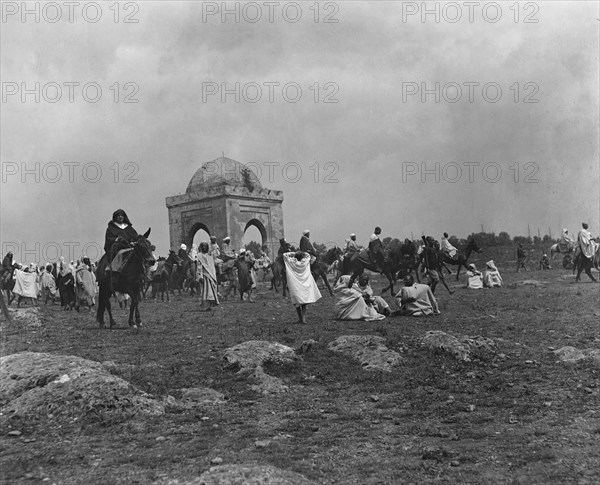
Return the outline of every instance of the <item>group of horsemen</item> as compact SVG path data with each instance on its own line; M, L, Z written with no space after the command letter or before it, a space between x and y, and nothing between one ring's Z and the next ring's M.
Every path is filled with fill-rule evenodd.
M423 237L424 246L418 247L411 241L406 239L400 250L401 258L423 267L436 285L440 278L444 257L453 260L458 257L458 251L449 240L448 234L444 233L440 243L430 236ZM242 250L236 256L230 237L224 237L222 246L218 245L216 237L211 236L210 243L202 242L199 248L193 248L188 252L185 244L181 244L178 256L184 260L195 259L194 251L212 256L217 272L222 273L226 264L239 258L245 258L250 263L255 263L255 258L250 250ZM368 246L365 250L356 242L356 234L351 234L343 250L342 259L347 260L359 257L365 259L369 269L383 273L386 260L386 255L383 242L380 237L381 227L376 227L368 242ZM575 257L576 263L580 257L591 258L597 251L597 243L593 240L587 224L583 223L575 241L568 236L568 231L564 229L559 245L561 252L567 252L569 248L575 247ZM124 211L119 210L114 213L107 229L105 251L116 253L112 245L117 239L132 243L133 237L137 235ZM304 230L297 249L282 238L278 252L278 260L287 252L298 250L310 254L311 266L317 259L317 252L310 238L310 230ZM263 250L257 266L267 269L271 266L271 261Z
M261 255L257 260L251 251L242 249L238 254L231 244L231 239L228 235L223 240L220 247L215 236L210 236L210 243L202 242L198 248L194 244L189 251L185 242L180 245L177 255L182 261L195 260L197 252L203 252L213 257L217 273L222 273L230 267L226 264L241 257L252 263L256 263L256 268L269 269L272 263L265 251L261 251ZM440 244L430 236L423 238L425 243L422 250L409 240L407 238L401 248L401 256L406 259L418 257L416 263L422 263L424 268L432 272L438 271L442 263L439 253L441 251L450 258L455 258L458 251L449 241L448 234L444 233ZM376 227L370 238L366 248L358 244L355 233L350 234L342 251L341 259L357 257L362 253L374 271L383 271L386 257L384 245L380 237L382 231L380 227ZM285 253L299 251L309 254L311 265L318 259L318 253L310 239L310 230L304 230L298 246L291 245L285 238L281 238L277 256L281 258ZM152 269L157 269L155 265ZM438 279L434 276L434 281Z

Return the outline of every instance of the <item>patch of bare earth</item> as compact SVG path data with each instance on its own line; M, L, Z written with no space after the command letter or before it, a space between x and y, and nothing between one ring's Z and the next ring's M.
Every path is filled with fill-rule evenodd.
M126 329L127 310L114 309L121 327L113 331L98 329L91 314L61 311L59 307L41 307L34 318L42 324L14 325L1 320L2 356L28 351L83 358L103 365L105 379L119 378L138 393L145 393L165 405L163 414L132 412L100 414L83 410L75 420L56 420L44 407L29 415L3 411L0 420L0 464L2 483L47 483L68 484L197 483L212 470L264 470L321 484L454 483L592 484L600 482L600 367L593 357L562 363L556 351L566 346L590 353L600 348L598 297L600 286L585 282L573 284L564 270L516 274L500 266L506 285L498 290L458 290L452 297L440 286L436 291L442 315L423 318L398 317L378 322L340 322L333 320L333 298L326 296L308 310L308 325L295 325L296 313L291 303L261 286L254 305L232 299L213 312L200 312L198 302L188 295L175 296L170 303L144 301L140 307L145 326L138 334ZM226 350L249 341L267 341L298 349L311 338L299 357L283 362L267 358L260 366L263 373L287 388L286 392L264 394L241 369L223 365ZM385 370L363 370L360 359L329 350L328 346L342 335L377 336L370 349L381 344L402 356L396 364ZM490 345L492 352L474 347L470 359L458 359L450 352L422 344L429 331L442 332L465 344L464 337ZM60 381L67 372L60 371L49 382ZM531 279L539 284L518 284Z

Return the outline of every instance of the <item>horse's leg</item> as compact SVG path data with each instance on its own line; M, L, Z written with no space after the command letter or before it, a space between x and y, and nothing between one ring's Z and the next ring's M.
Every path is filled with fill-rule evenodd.
M348 288L352 288L353 285L356 279L364 272L364 268L361 267L354 270L352 275L347 286Z
M442 271L440 271L440 280L451 296L454 292L454 291L449 288L447 284L443 275Z
M457 280L458 282L461 269L464 265L466 272L468 269L466 265L466 261L464 262L463 263L460 259L459 261L458 267L456 275L456 282Z
M318 276L320 276L324 282L331 296L333 296L333 291L328 281L327 275L324 271L320 271L322 272L318 273Z
M128 323L130 327L133 327L135 325L134 316L136 304L133 302L136 301L132 296L132 302L130 306L130 309Z
M96 320L100 327L104 327L104 320L105 300L105 296L106 290L104 285L100 283L99 288L99 293L97 313ZM67 303L66 306L68 307L71 303Z
M139 305L140 301L139 298L134 301L132 298L131 306L136 308L135 309L135 318L136 324L141 327L142 326L142 322L139 310Z
M391 290L391 293L393 296L394 292L394 285L393 274L388 272L389 273L384 273L384 274L388 280L389 285L381 290L381 292L382 294L386 292L387 290Z

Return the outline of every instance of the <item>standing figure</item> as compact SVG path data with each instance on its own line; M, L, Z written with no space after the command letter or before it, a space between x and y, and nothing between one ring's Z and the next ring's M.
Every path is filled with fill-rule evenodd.
M244 293L248 293L248 301L252 303L255 301L252 298L252 292L253 284L251 276L251 270L253 266L253 263L250 263L246 258L246 252L242 249L234 265L238 272L238 277L240 298L243 302L244 298Z
M526 264L527 260L527 254L524 248L522 243L518 243L517 256L517 263L516 272L518 272L522 268L526 271L528 271Z
M201 242L197 256L198 266L197 272L198 274L198 278L201 283L200 295L201 307L202 311L208 311L212 308L219 305L219 301L217 287L217 276L213 257L210 253L209 243Z
M95 276L91 269L91 264L89 258L85 257L76 270L75 280L76 284L75 288L76 292L76 299L75 310L79 311L81 304L85 304L91 310L95 304L96 282Z
M298 323L306 324L307 305L316 302L322 297L310 270L310 254L301 251L295 252L288 252L283 254L283 258L285 263L287 283L290 295L291 302L296 308L298 316Z
M594 262L594 258L597 252L598 248L596 241L594 241L588 227L589 227L587 223L582 223L582 227L577 236L577 245L575 257L575 267L577 271L576 281L579 281L581 272L584 270L592 281L596 281L590 270L595 264L597 268L598 261Z

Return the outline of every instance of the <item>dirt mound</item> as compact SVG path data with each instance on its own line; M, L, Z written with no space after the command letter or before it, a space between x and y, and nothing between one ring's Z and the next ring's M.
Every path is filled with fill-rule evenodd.
M228 368L238 369L238 375L245 377L251 382L251 389L262 394L275 394L288 391L288 388L281 379L269 375L264 372L263 365L267 364L280 365L295 363L301 360L301 357L297 355L293 349L277 342L259 341L247 341L226 350L224 354L224 359Z
M0 403L4 408L5 415L33 416L68 420L81 417L102 418L111 415L115 417L126 417L140 412L154 414L164 413L164 404L137 389L126 381L108 372L100 363L73 356L56 355L45 353L23 352L0 358Z
M265 485L269 484L286 485L311 485L314 483L298 473L280 469L269 465L239 464L231 464L212 467L197 478L190 480L172 480L165 483L165 485Z
M260 341L247 341L230 348L225 351L224 357L229 367L245 368L250 369L269 363L277 365L295 362L301 359L292 348L276 342Z
M361 364L364 370L374 370L391 372L392 368L400 364L402 360L400 354L388 348L385 344L386 340L382 337L376 336L347 335L339 337L335 340L329 343L328 347L331 351L340 353L356 360Z
M14 309L9 307L9 312L12 319L15 324L20 327L29 327L33 328L42 327L42 322L39 307L30 307Z
M556 354L561 362L571 363L586 359L592 359L600 363L600 349L585 349L581 350L571 346L565 346L553 352L555 354Z
M474 359L483 360L488 360L496 355L498 350L496 342L491 339L479 336L474 337L460 336L457 337L441 331L428 331L422 339L422 344L432 350L441 351L449 353L456 359L465 362L469 362Z

